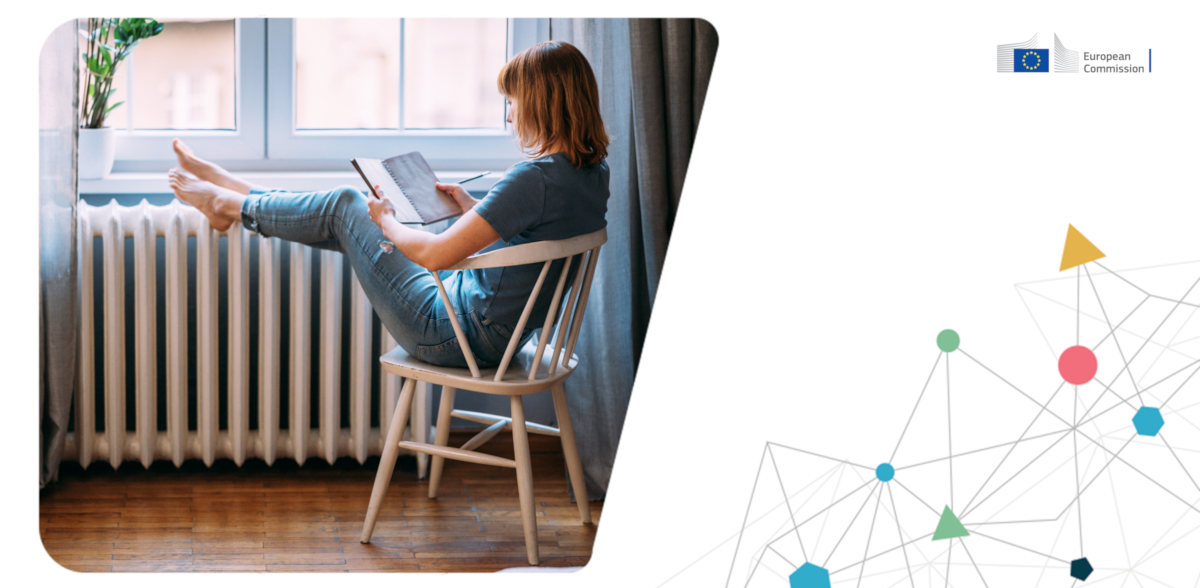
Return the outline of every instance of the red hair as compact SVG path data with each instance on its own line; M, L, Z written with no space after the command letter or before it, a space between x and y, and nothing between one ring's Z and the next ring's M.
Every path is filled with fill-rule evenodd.
M514 102L514 126L523 150L536 157L553 148L559 148L575 167L596 164L606 157L609 138L601 118L597 83L593 71L584 55L572 45L559 41L549 41L527 48L505 64L498 76L497 85L500 92Z

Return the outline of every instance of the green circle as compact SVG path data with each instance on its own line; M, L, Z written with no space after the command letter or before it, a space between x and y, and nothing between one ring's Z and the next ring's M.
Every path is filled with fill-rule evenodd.
M937 337L937 344L940 350L948 353L957 350L960 344L960 338L957 332L951 329L947 329L940 332Z

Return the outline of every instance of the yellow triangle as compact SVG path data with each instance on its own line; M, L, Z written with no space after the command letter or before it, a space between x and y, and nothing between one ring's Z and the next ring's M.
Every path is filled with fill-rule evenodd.
M1069 224L1060 270L1061 271L1075 267L1106 257L1102 252L1073 226Z

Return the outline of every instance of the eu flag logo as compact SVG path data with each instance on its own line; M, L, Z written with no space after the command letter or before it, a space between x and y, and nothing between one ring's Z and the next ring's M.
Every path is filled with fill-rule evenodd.
M1049 49L1014 49L1014 61L1013 72L1049 72Z

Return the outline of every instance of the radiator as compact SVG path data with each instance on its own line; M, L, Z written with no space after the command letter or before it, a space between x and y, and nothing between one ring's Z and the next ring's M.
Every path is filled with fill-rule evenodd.
M240 466L247 458L261 458L268 464L285 457L302 464L311 456L331 462L348 455L362 463L368 456L380 455L400 389L399 378L380 373L377 428L371 426L372 337L380 337L380 350L389 351L396 344L384 328L373 334L372 307L355 277L348 292L343 292L343 254L320 250L320 276L313 276L311 248L253 234L236 224L225 232L214 231L200 212L175 200L168 206L118 206L115 201L103 206L78 205L78 240L80 320L74 429L67 437L63 459L78 461L85 468L94 461L107 461L115 468L127 461L139 461L147 468L154 460L170 460L178 467L187 459L201 459L207 465L226 457ZM218 373L219 237L227 235L227 370ZM415 395L410 434L416 442L431 439L428 385ZM165 240L165 342L157 341L157 274L156 238ZM195 237L195 355L188 358L188 237ZM250 374L250 307L252 287L258 293L258 370ZM96 312L102 314L104 411L97 406ZM281 321L289 321L289 390L281 389ZM158 426L159 353L165 353L165 431ZM341 389L342 329L349 329L349 388ZM312 279L320 282L319 340L313 340ZM195 363L195 430L189 428L189 358ZM126 243L133 237L133 292L126 292ZM94 249L102 247L102 291L96 304ZM257 378L257 424L253 431L250 422L250 378ZM258 284L250 284L251 239L258 239ZM133 377L134 426L126 424L128 377ZM290 283L281 282L281 250L290 246ZM220 428L219 381L226 383L226 428ZM281 428L280 399L288 394L290 428ZM126 333L126 296L133 297L133 333ZM340 426L343 394L349 395L349 427ZM280 316L280 294L289 288L289 316ZM312 382L312 345L319 345L318 377ZM127 370L126 347L132 340L133 370ZM349 325L341 324L346 296L350 307ZM319 389L319 403L310 401L313 385ZM418 456L421 477L428 461ZM320 427L309 426L315 410Z

